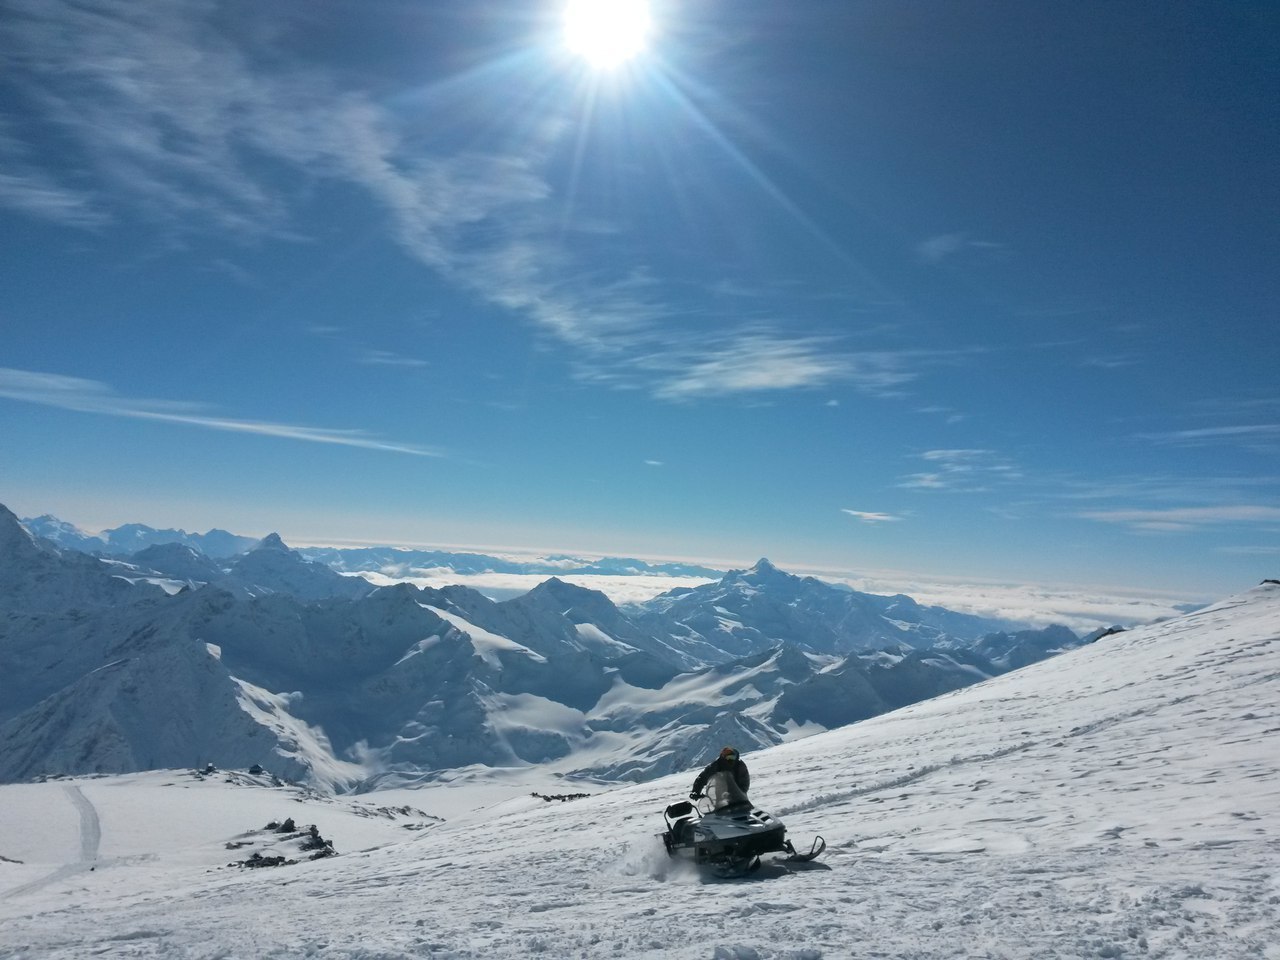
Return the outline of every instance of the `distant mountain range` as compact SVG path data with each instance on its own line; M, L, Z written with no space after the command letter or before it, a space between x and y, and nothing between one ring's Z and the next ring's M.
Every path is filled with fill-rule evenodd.
M672 562L653 563L633 558L607 558L589 559L558 554L526 561L475 553L386 547L339 548L333 547L305 547L298 551L303 557L323 563L342 573L380 573L394 577L428 575L444 568L457 574L500 573L554 576L573 574L628 575L646 574L689 577L720 577L725 572L695 564ZM60 547L98 555L128 557L149 546L179 544L215 559L229 558L252 549L259 541L215 528L202 535L174 529L157 529L141 524L128 524L93 535L49 514L20 521L31 533Z
M224 550L245 540L218 530L201 536L124 526L97 543L140 543L133 553L87 555L84 538L51 516L26 523L0 509L0 781L54 773L119 772L174 766L263 764L284 777L335 790L419 781L471 763L504 766L591 757L577 774L638 781L686 768L727 740L749 749L819 732L985 679L1088 641L1063 628L1009 633L1007 624L919 605L907 597L878 597L787 574L766 561L711 582L620 609L603 594L552 577L524 595L501 603L463 586L424 590L407 583L377 587L350 571L355 564L384 564L396 551L293 551L274 534L232 555ZM200 550L196 542L216 544L218 557Z
M238 536L219 529L212 529L204 534L188 533L182 530L166 529L160 530L141 524L128 524L104 531L100 536L91 535L71 524L47 514L36 518L25 519L21 522L33 534L63 547L84 552L128 556L150 546L170 544L181 544L213 558L231 557L251 549L257 541L253 538Z

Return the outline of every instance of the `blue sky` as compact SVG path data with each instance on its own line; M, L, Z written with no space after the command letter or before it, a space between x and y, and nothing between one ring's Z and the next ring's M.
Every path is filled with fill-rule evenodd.
M1280 570L1280 352L1277 345L1280 8L1273 4L693 0L653 3L648 50L615 70L599 70L564 48L559 2L3 0L0 87L0 498L21 515L52 512L92 530L128 521L255 534L278 529L290 542L360 541L588 551L978 578L1161 587L1209 595L1245 587Z

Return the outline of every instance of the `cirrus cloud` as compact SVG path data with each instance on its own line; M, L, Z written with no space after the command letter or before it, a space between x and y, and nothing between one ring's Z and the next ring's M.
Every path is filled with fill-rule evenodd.
M878 512L874 512L860 511L847 508L841 508L841 512L851 516L865 523L876 524L887 522L896 522L902 520L902 517Z
M1118 509L1081 512L1079 516L1085 519L1128 526L1136 530L1155 532L1178 532L1213 526L1265 522L1280 523L1280 507L1241 504L1153 509Z
M250 434L428 457L444 457L444 453L437 449L382 439L361 430L328 428L219 416L208 411L202 405L189 402L135 398L120 395L109 385L100 381L52 373L5 368L0 368L0 398L20 401L74 411L204 428L226 432Z

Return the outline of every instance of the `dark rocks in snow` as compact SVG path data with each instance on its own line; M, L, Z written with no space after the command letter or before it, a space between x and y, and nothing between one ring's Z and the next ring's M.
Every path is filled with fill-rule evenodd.
M322 837L315 825L311 825L301 845L301 850L312 853L311 860L336 855L332 841Z
M1105 638L1126 632L1126 628L1116 625L1107 628L1098 630L1085 636L1081 645L1092 643Z
M255 852L245 860L233 862L228 866L237 866L250 868L267 867L272 867L297 864L298 860L288 859L282 855L266 856L259 852Z
M264 830L274 835L286 835L257 841L249 839L226 843L226 849L238 849L252 845L256 842L265 842L265 849L255 851L246 859L233 862L227 865L252 868L296 865L300 860L279 851L283 845L284 849L294 848L299 855L306 854L305 860L316 860L337 855L332 841L322 837L316 825L310 825L302 831L297 830L292 817L280 822L272 821Z

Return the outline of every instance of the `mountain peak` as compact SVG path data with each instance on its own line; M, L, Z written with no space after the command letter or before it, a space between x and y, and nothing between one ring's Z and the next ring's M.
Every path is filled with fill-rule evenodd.
M752 568L744 570L730 570L721 581L722 586L736 583L745 584L756 587L771 583L781 584L797 578L780 570L766 558L761 558Z
M272 532L260 540L251 550L256 551L291 552L290 548L282 540L278 533Z
M589 610L597 612L604 610L616 612L613 603L603 592L566 581L553 576L535 586L526 596L532 600L547 601L559 605L570 605L585 611Z
M551 576L536 585L530 592L561 597L574 597L597 594L599 591L580 586L555 576Z
M751 569L744 574L745 578L757 583L787 583L797 579L793 575L781 570L766 558L761 558Z
M35 551L45 552L36 538L23 524L15 514L2 504L0 504L0 554L8 556L28 555Z

